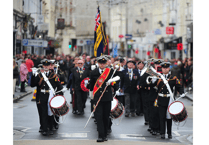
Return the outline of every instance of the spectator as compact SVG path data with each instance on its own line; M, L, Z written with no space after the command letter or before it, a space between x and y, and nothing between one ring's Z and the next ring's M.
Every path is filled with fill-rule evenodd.
M27 80L27 78L28 70L25 62L27 61L23 60L21 65L20 66L20 74L21 88L21 92L26 92L25 89L25 83Z
M16 82L19 76L18 67L14 59L13 60L13 98L15 93Z
M32 73L32 69L31 69L34 65L33 61L32 61L30 56L26 57L26 64L28 71L29 78L28 83L29 87L31 84L31 79Z

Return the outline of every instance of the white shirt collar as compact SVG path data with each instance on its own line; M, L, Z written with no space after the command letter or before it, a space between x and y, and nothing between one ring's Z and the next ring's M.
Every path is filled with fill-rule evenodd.
M99 68L100 75L102 70L103 71L106 69L103 69L103 70Z

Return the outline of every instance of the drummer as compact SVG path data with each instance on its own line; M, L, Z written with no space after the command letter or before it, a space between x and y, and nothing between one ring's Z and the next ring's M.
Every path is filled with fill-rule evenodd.
M170 117L170 116L167 111L168 107L173 100L170 98L170 94L165 84L166 82L165 83L162 79L158 79L157 81L154 79L152 79L152 82L157 86L158 90L157 104L159 107L159 112L160 126L160 130L161 138L164 139L165 139L165 124L167 121L167 130L168 138L171 139L172 137L172 121ZM162 67L162 73L166 80L167 80L173 94L173 89L174 85L175 87L180 94L182 94L184 93L183 88L180 83L179 79L175 76L171 76L173 75L169 74L170 68L170 62L163 62L160 64Z
M48 124L49 126L49 134L52 135L53 135L52 127L53 119L52 121L52 116L48 117L48 101L50 93L50 88L46 82L44 80L42 73L48 78L49 82L53 88L54 90L56 86L58 91L63 89L63 87L60 83L59 79L56 74L55 74L51 71L49 71L51 62L47 59L45 59L41 61L42 65L43 65L43 69L41 69L41 73L39 73L37 77L34 75L32 76L31 83L31 87L33 87L37 86L37 94L39 94L39 100L36 101L40 104L41 117L42 127L43 130L42 135L45 136L47 135L47 130ZM49 125L48 123L48 119L50 120L50 124ZM62 95L62 92L58 93Z

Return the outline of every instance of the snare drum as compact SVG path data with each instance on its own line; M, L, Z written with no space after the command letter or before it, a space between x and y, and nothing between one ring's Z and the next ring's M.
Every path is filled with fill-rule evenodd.
M56 95L58 96L55 96L51 99L49 104L52 112L53 114L58 116L62 116L68 113L69 111L69 106L66 101L65 97L60 95Z
M123 103L121 103L115 98L113 98L113 101L111 103L111 111L110 116L114 119L119 118L124 112L124 108L122 104Z
M171 103L168 108L168 111L171 116L171 118L172 118L174 122L181 122L183 121L188 117L186 108L185 107L183 103L179 101L174 101L176 102Z

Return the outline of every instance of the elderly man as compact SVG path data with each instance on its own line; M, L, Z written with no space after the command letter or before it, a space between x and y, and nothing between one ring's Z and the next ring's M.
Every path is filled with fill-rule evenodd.
M84 114L84 110L87 97L87 92L85 92L82 90L80 85L82 80L85 78L89 77L90 73L89 69L86 67L84 67L84 62L81 60L79 60L77 61L78 67L74 68L72 72L73 73L72 78L72 91L75 91L77 102L77 108L78 110L77 115L82 115Z

